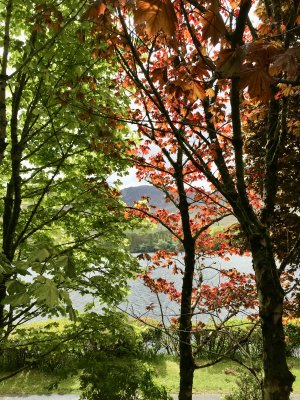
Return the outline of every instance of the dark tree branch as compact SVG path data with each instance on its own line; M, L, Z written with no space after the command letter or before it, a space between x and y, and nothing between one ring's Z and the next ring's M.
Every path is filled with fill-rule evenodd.
M8 0L6 8L5 24L4 31L3 50L1 63L0 82L0 164L4 157L4 153L7 145L6 142L7 116L6 111L6 92L8 77L7 72L9 51L10 45L10 26L11 22L13 1L12 0Z
M234 149L235 159L235 164L236 184L239 197L239 204L231 204L235 212L237 209L239 214L242 215L242 219L248 222L244 225L251 223L247 226L251 230L251 224L258 219L257 218L251 205L250 204L246 189L244 166L243 137L241 128L240 105L239 78L232 78L231 90L230 97L232 120L233 137L232 141Z
M233 47L234 48L239 45L243 45L243 36L247 21L249 12L252 5L252 1L250 0L242 0L240 4L240 8L238 16L236 19L236 26L235 30L231 35L230 33L229 38Z

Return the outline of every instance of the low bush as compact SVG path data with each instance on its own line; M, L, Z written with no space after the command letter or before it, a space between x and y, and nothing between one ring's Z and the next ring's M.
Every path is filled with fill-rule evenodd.
M299 319L293 319L285 324L284 329L285 329L286 341L286 345L287 355L290 356L296 357L300 357L300 324Z
M80 378L81 399L96 400L100 399L105 400L170 400L171 398L163 387L154 382L154 372L146 363L139 360L131 359L127 358L125 363L121 358L102 358L94 361L85 369Z
M223 400L263 400L261 381L259 377L257 378L249 372L242 371L244 372L240 372L237 381L237 387L232 393L225 396Z

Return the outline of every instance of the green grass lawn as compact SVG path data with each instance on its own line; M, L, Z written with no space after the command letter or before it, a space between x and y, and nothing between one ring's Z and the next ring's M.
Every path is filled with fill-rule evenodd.
M236 376L225 374L224 370L229 369L227 368L234 369L233 364L229 362L223 362L216 365L203 369L195 370L193 391L197 393L206 392L230 392L235 385ZM167 360L158 364L156 370L158 374L158 381L165 386L170 393L174 393L178 392L179 378L179 367L177 362Z
M24 372L22 372L16 376L0 383L0 394L44 394L57 393L62 394L79 393L79 382L77 377L68 378L60 382L56 388L51 389L50 385L54 385L57 380L57 376L49 374L46 374L37 370L31 370ZM2 377L4 374L1 374Z
M79 393L79 382L78 377L72 377L65 380L58 384L57 388L49 389L49 386L55 383L57 379L56 375L45 374L36 370L32 370L21 373L15 377L0 383L0 394L40 394L57 393L61 394L68 393ZM196 370L194 380L194 393L209 392L218 392L223 393L230 392L235 385L236 376L232 374L226 374L225 371L229 369L233 372L238 370L238 366L231 362L223 362L204 369ZM163 384L171 394L178 392L179 374L179 370L177 362L166 359L162 359L153 365L158 375L157 379L159 383ZM296 376L296 380L294 386L294 393L300 393L300 359L291 359L289 362L293 372Z

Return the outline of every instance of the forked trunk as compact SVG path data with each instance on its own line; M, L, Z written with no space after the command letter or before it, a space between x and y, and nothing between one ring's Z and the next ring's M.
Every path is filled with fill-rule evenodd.
M264 400L288 400L292 389L292 385L295 379L288 367L286 359L286 350L285 339L282 320L284 293L280 283L279 275L276 266L270 241L267 235L261 235L254 238L250 239L250 243L252 252L254 269L255 269L260 311L261 324L262 328L263 346L264 390Z

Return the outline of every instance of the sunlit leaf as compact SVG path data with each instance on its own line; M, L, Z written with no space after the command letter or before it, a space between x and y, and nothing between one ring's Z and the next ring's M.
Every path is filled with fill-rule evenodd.
M202 40L207 41L209 38L213 45L217 45L222 37L224 37L226 30L225 24L220 14L215 12L211 10L210 10L206 12L202 18Z
M82 18L84 20L90 20L92 21L98 19L100 15L103 15L106 9L106 5L104 4L102 0L96 0L86 11L83 15Z
M162 68L157 68L152 71L152 78L154 82L158 82L161 84L162 84L166 83L168 79L167 72L167 67L160 67Z
M136 24L146 23L145 30L150 37L156 34L161 30L168 35L173 36L176 30L177 18L173 6L170 0L138 0L136 5L136 9L134 15Z
M185 83L183 86L184 90L188 92L188 97L191 101L195 101L198 99L204 99L204 98L206 95L205 89L203 87L198 81L190 81L192 82Z
M59 292L54 282L49 279L43 278L42 278L35 284L34 291L35 296L36 296L39 303L45 304L51 307L56 306L59 302Z

